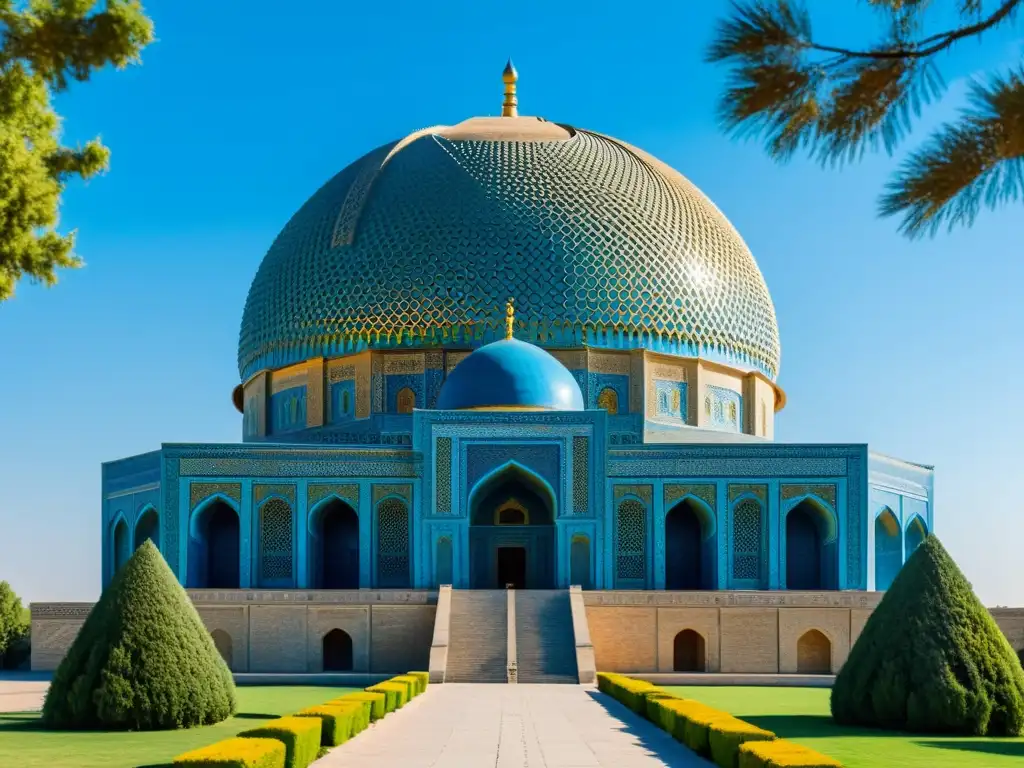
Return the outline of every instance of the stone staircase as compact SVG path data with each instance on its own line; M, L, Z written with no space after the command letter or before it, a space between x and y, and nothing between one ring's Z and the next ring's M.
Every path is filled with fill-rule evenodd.
M445 682L464 683L505 683L507 679L508 600L506 591L490 590L452 590L449 632L449 644Z
M515 592L515 611L516 645L519 683L579 683L576 659L575 640L569 594L567 590L524 590Z

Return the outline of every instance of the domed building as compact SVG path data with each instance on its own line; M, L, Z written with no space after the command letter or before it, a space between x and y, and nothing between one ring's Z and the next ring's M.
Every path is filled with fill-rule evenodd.
M599 133L518 113L515 70L507 67L502 115L420 130L364 154L322 185L282 228L253 279L242 316L234 403L242 415L242 443L226 445L175 444L103 466L103 577L106 584L144 538L152 538L198 607L233 669L252 672L389 671L427 666L443 680L504 678L515 660L520 681L545 678L529 649L567 642L564 677L584 679L591 667L636 671L836 672L881 591L933 525L932 468L870 453L866 445L776 443L775 422L787 402L779 381L781 347L774 305L754 255L719 209L680 173L636 147ZM490 642L501 651L497 672L466 649ZM520 656L503 656L513 626ZM528 632L550 633L549 645L533 643Z

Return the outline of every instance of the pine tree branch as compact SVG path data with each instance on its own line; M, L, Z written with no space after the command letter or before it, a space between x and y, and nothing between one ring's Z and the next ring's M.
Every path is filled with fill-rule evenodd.
M971 104L956 123L946 125L939 129L925 147L910 156L887 186L887 192L880 201L880 213L884 216L902 215L901 231L911 237L934 234L945 224L950 229L959 225L971 225L983 207L990 209L1018 200L1024 193L1024 67L1003 78L995 78L988 84L976 84L972 87Z
M912 45L882 50L861 51L834 46L825 45L807 41L804 47L818 52L835 54L850 58L891 59L925 58L947 49L959 40L977 35L994 27L1010 17L1023 0L1005 0L1003 4L987 18L974 24L925 37Z

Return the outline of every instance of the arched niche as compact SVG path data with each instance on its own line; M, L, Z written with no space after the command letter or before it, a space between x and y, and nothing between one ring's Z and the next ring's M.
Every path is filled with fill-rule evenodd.
M786 588L793 590L833 590L838 588L838 525L833 511L817 497L806 497L786 513L785 527L786 545L785 551L786 571Z
M331 496L316 506L312 512L310 520L311 545L310 550L311 586L316 589L359 589L360 557L359 524L358 515L351 505L336 496Z
M705 672L707 668L706 653L706 644L703 635L691 629L685 629L677 633L673 641L673 672Z
M142 511L136 522L134 536L134 544L133 549L137 549L141 546L143 542L149 539L159 548L159 517L155 508L148 504Z
M112 541L113 563L113 571L115 574L121 570L131 556L132 553L131 542L128 525L123 516L119 516L113 527Z
M905 546L905 554L904 561L908 560L913 553L924 541L928 534L928 530L924 521L919 515L915 515L907 525L904 538Z
M665 589L670 590L710 590L716 588L717 582L715 527L714 515L705 503L693 497L686 497L671 508L665 519Z
M894 580L902 565L903 559L903 548L899 520L889 507L884 507L877 516L874 523L875 541L875 589L879 591L887 590Z
M335 628L325 634L322 640L322 666L324 672L351 672L353 668L353 643L350 635L342 629Z
M583 589L587 590L594 589L591 575L591 544L588 536L580 533L573 535L570 544L570 584L579 586Z
M189 588L238 589L240 584L240 524L237 509L224 497L217 495L203 502L193 513L191 518L186 583Z
M410 522L408 505L404 499L397 497L388 497L378 503L376 513L377 550L376 554L377 586L381 588L408 588L410 579L410 556L409 552L410 536Z
M804 633L797 641L797 674L818 674L823 675L831 673L831 664L832 644L826 635L817 629L811 629Z

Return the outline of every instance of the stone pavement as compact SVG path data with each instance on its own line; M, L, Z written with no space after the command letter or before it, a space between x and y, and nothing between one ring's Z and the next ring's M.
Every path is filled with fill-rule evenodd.
M0 713L7 712L14 712L35 711L41 709L44 696L49 684L48 680L32 679L28 676L13 677L6 675L0 678Z
M363 768L486 768L651 768L658 766L705 768L711 764L692 753L663 731L590 686L567 685L442 684L430 686L426 693L313 764L317 768L356 766Z

